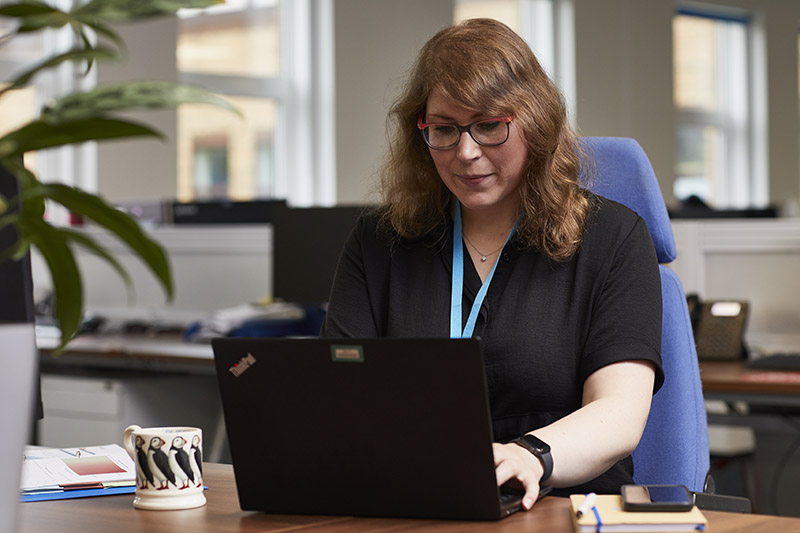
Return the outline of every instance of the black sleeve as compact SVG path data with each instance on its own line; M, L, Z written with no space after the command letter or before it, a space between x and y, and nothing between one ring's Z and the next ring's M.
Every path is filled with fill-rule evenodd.
M325 318L321 331L322 337L376 337L380 334L373 306L367 274L368 266L368 258L372 258L372 269L379 268L373 264L378 244L373 217L366 215L359 218L355 228L346 242L338 263Z
M622 360L645 360L653 362L656 370L654 392L659 389L664 379L660 356L661 336L661 287L658 263L653 244L644 221L639 216L627 235L622 235L611 259L612 263L599 296L595 301L582 364L582 379L586 379L591 373L604 366Z

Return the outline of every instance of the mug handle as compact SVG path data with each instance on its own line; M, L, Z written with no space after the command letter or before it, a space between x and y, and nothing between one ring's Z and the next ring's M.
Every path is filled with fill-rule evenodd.
M130 425L125 429L123 437L123 443L126 450L129 454L131 458L135 460L135 451L133 442L131 438L133 432L142 429L139 425Z

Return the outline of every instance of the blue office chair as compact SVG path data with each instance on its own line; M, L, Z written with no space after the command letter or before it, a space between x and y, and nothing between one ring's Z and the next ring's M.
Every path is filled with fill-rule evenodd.
M656 176L644 151L635 140L626 138L585 137L582 141L588 157L593 160L584 177L586 185L595 193L623 204L635 211L645 220L654 243L660 265L663 310L661 351L665 380L661 389L654 395L649 417L641 441L633 453L635 481L640 484L681 484L696 492L703 492L709 468L709 447L707 421L695 344L683 286L675 272L663 264L672 262L676 257L676 248L669 218Z

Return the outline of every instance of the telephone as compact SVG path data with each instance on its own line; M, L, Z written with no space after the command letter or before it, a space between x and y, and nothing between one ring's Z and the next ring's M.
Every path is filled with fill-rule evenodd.
M687 303L691 319L698 358L702 360L732 360L746 358L747 354L744 340L744 336L749 308L748 302L744 301L728 300L703 301L695 294L687 295Z

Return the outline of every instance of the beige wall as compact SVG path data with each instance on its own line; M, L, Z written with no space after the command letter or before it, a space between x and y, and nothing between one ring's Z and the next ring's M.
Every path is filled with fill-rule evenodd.
M768 96L768 126L769 149L768 153L770 184L770 201L779 205L787 198L800 199L800 160L798 156L798 140L800 136L798 121L800 114L798 107L798 28L800 24L800 2L780 0L740 0L744 6L752 6L759 14L766 36L767 60L766 68L769 75Z
M414 0L392 1L358 0L335 0L335 13L337 197L339 202L346 203L365 201L373 189L382 156L386 148L386 114L397 93L399 86L422 44L437 31L452 22L453 12L452 0Z
M674 107L672 97L672 73L671 24L674 8L671 1L609 0L575 0L576 70L576 88L575 119L581 133L588 136L614 136L633 137L641 144L648 155L661 184L667 203L673 203L672 184L674 180L675 137Z
M174 198L176 194L177 166L177 124L175 111L136 112L132 116L163 133L164 141L150 138L101 144L98 149L98 190L111 201L120 202L148 199ZM118 28L128 48L127 59L119 64L104 63L98 70L98 83L150 79L177 82L177 71L175 61L175 43L177 32L177 19L171 18L136 24Z

